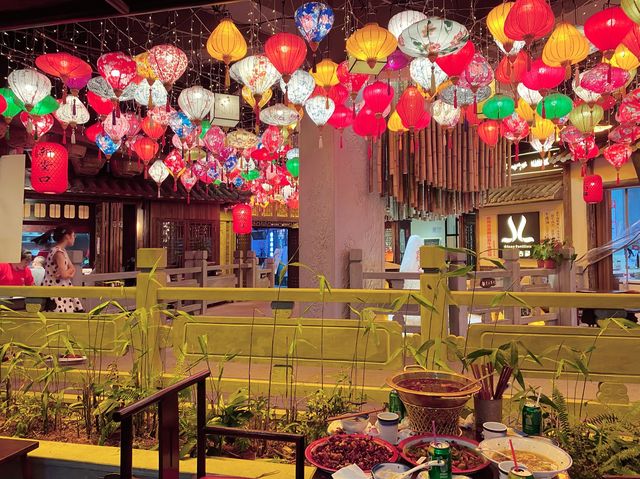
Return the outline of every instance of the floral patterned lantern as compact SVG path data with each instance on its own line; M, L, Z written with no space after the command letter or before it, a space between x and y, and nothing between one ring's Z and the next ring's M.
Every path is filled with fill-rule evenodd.
M167 179L170 174L170 172L162 160L158 159L148 168L148 174L154 181L157 185L157 193L159 199L160 197L160 188L162 183Z
M116 98L120 96L127 86L129 86L137 75L137 66L135 61L123 52L110 52L99 57L97 61L97 69L100 74L114 91Z
M31 169L31 186L36 192L48 194L60 194L66 192L68 185L68 154L66 148L58 144L49 142L39 142L34 145L31 155L32 160Z
M90 91L103 98L112 101L114 104L114 109L117 108L117 103L120 101L127 101L133 99L138 88L136 83L132 82L125 87L124 90L116 92L104 77L99 76L91 79L87 82L87 87Z
M163 84L159 80L155 80L151 85L145 81L140 82L140 83L135 90L134 97L135 101L142 106L146 106L151 109L155 106L164 106L167 104L168 94Z
M515 162L519 161L519 142L529 135L529 126L527 121L514 112L513 114L507 117L502 120L501 129L502 135L508 140L515 144Z
M474 105L474 114L476 109L475 105L479 102L482 102L488 99L492 94L491 88L487 86L479 88L475 93L469 89L458 86L452 85L440 91L439 98L443 101L455 107Z
M619 184L620 181L619 176L619 171L622 166L630 159L632 153L632 149L630 145L625 143L616 143L618 144L613 144L607 147L603 150L603 156L610 164L616 168L617 177L616 184Z
M615 143L623 143L630 144L636 142L640 137L640 127L633 123L622 123L610 131L608 135L608 139Z
M346 39L346 49L349 55L358 60L366 62L370 69L374 68L378 62L386 62L387 57L393 53L397 46L397 41L393 34L380 26L376 22L367 24L362 28L358 29Z
M599 152L599 149L595 143L595 139L593 135L583 135L583 137L577 138L573 142L569 143L569 148L572 154L574 161L578 161L582 163L581 175L585 177L586 171L586 166L589 160L598 156Z
M108 159L120 148L121 144L119 141L115 141L106 133L102 134L98 134L96 137L96 144L100 150L106 157Z
M71 143L75 145L76 141L75 131L78 125L84 125L89 121L90 117L89 111L87 109L78 98L72 95L68 95L65 101L55 113L55 115L58 120L63 126L63 144L66 140L66 127L70 126L72 130L71 137Z
M116 142L119 142L127 133L129 129L129 123L127 119L124 115L115 118L115 122L110 120L104 120L102 123L103 128L107 135Z
M477 128L478 134L481 140L491 148L495 147L500 137L500 124L498 121L489 119L484 121L479 124Z
M29 115L26 111L22 111L19 116L21 122L25 128L28 134L33 136L35 140L46 134L53 127L54 121L53 116L50 114L38 116Z
M252 210L250 205L244 204L239 204L234 206L232 210L232 216L233 232L236 234L250 234L252 230Z
M285 84L289 82L291 75L304 63L307 53L307 49L305 43L299 36L284 32L280 32L270 37L266 42L264 46L265 54L275 68L282 76L282 80Z
M484 56L480 53L476 52L471 60L461 74L459 80L459 85L476 92L480 87L489 85L494 80L494 74L493 70Z
M227 89L230 86L229 65L234 62L244 58L247 53L247 43L243 36L234 23L231 18L223 18L218 25L212 32L207 41L206 47L209 55L219 61L224 62L226 68L225 79L225 85Z
M436 100L432 106L432 111L433 119L440 125L445 128L453 128L460 121L461 110L452 106L441 100Z
M589 104L593 104L597 102L601 97L600 93L595 93L580 86L581 81L584 76L585 72L579 73L578 79L574 78L572 82L572 88L576 96L583 101Z
M584 201L588 204L595 204L601 202L603 198L603 181L601 175L586 175L583 179L583 197Z
M163 161L169 172L172 176L174 180L174 185L173 190L177 192L177 182L180 177L184 172L186 168L186 164L181 154L177 149L172 149Z
M128 112L124 114L129 124L129 127L126 136L128 137L132 137L136 135L140 132L142 124L141 123L141 119L136 112Z
M181 112L174 112L169 118L169 125L172 130L180 139L185 138L193 132L197 128L189 119L185 113Z
M323 145L322 140L322 128L333 114L335 109L335 104L330 98L322 96L316 96L309 99L305 103L305 110L310 119L320 128L319 142L319 146L321 149Z
M438 56L442 56L455 53L464 47L469 38L469 34L466 28L462 25L456 22L450 20L437 17L430 17L411 25L402 32L398 40L398 47L406 54L412 57L428 57L432 62L436 60Z
M147 111L147 116L164 126L170 125L169 124L170 119L175 112L172 108L166 109L168 108L162 108L157 106Z
M369 80L369 74L353 73L349 72L349 66L347 60L338 65L336 72L336 76L339 82L347 88L353 98L355 98L357 94L365 83Z
M606 57L616 49L616 48L623 40L626 35L633 26L633 21L625 15L624 11L619 7L610 7L595 13L588 18L584 25L584 33L587 39L599 50L605 53Z
M282 147L284 143L284 139L282 134L279 128L275 126L269 126L262 135L261 140L262 144L270 153L274 153Z
M581 77L580 86L594 93L603 94L612 92L624 86L629 79L629 73L621 68L615 67L604 63L600 63L594 67L584 72L584 76Z
M532 41L545 37L554 27L555 17L551 8L545 0L516 0L514 4L510 9L505 19L504 26L504 33L508 39L515 40L524 41L526 45L530 45Z
M325 4L320 2L308 2L299 7L295 12L294 16L296 25L301 35L308 43L312 51L316 52L320 41L328 34L332 27L334 20L334 14L332 8Z
M219 155L221 150L224 148L226 136L224 132L220 127L216 126L212 126L205 135L203 139L204 144L208 151L215 155Z
M355 117L351 109L342 104L336 105L333 113L329 119L328 123L337 130L339 131L340 135L340 147L343 148L343 133L344 129L352 125Z
M46 97L51 92L51 83L47 77L33 69L22 69L12 71L7 78L9 86L15 96L24 106L29 113L35 105Z
M436 62L433 62L427 58L415 58L410 65L410 75L413 81L426 90L430 91L431 95L435 94L436 89L447 79L447 75Z
M173 85L184 73L188 64L188 59L186 55L181 49L169 44L163 44L152 47L148 52L148 59L149 65L157 77L163 84L169 92Z
M311 95L315 87L315 80L311 74L303 70L296 70L292 75L288 83L285 83L281 78L280 83L280 88L286 93L288 101L296 105L302 105Z
M265 55L253 55L245 58L237 62L231 67L230 72L232 78L247 87L251 92L258 105L263 94L280 78L280 74ZM259 115L259 108L257 104L254 108L256 115Z
M259 142L259 138L255 135L247 130L242 129L238 129L229 133L226 137L226 142L227 146L241 150L252 148L256 146Z
M178 105L187 116L191 120L197 124L200 124L205 117L210 113L213 104L214 94L210 91L200 86L192 86L181 91L178 100Z
M388 29L397 40L403 31L411 25L427 18L427 16L422 12L410 10L406 10L396 14L389 20Z
M261 122L267 124L281 127L290 125L298 122L300 118L298 112L282 104L277 104L261 111L260 116Z
M363 91L363 98L367 106L370 107L376 116L382 116L383 112L389 107L394 96L394 90L389 83L385 83L380 81L377 81L365 87Z
M185 189L187 193L187 205L191 204L190 203L190 193L193 188L197 183L198 179L197 175L193 172L191 168L186 168L183 173L180 177L180 181L182 185Z
M585 103L575 106L569 114L569 119L572 125L574 126L583 133L592 133L595 127L602 119L604 115L604 110L597 104L592 107Z
M157 77L155 73L151 67L149 63L149 53L146 51L134 56L133 59L136 63L137 75L145 80L148 85L150 85L157 81Z

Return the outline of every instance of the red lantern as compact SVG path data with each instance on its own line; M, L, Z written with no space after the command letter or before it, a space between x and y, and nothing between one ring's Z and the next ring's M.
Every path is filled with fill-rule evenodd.
M622 40L622 44L628 48L636 57L640 58L640 25L634 23L633 27L631 28Z
M137 139L133 145L133 149L145 166L145 177L146 179L148 174L147 169L148 165L153 158L155 157L159 150L159 146L157 142L147 137L142 136Z
M110 52L99 57L97 61L97 69L100 74L109 84L113 89L117 96L137 77L137 66L135 61L123 52Z
M336 74L340 83L346 87L354 98L365 83L369 78L369 74L353 73L349 73L349 66L347 61L344 61L337 67Z
M144 133L153 140L157 140L161 138L164 134L166 130L166 125L162 125L159 121L154 121L150 116L146 116L141 123L141 127Z
M353 124L353 131L358 135L367 138L376 138L382 134L386 129L386 124L385 120L377 115L366 103L365 105L358 113L354 119Z
M65 82L69 79L86 77L91 75L92 69L88 63L77 57L67 53L62 52L58 53L51 53L38 56L35 61L36 66L44 72L52 76L60 78Z
M457 53L441 56L436 57L436 63L450 78L455 85L458 76L460 76L472 59L475 53L475 47L472 41L468 41Z
M474 105L467 105L464 110L465 119L468 123L470 126L474 127L480 124L481 121L478 115L473 106Z
M363 98L366 104L379 118L383 113L390 105L394 95L394 89L387 83L381 81L377 81L364 88L363 93Z
M95 143L98 135L104 134L104 130L101 123L98 122L90 126L85 129L84 133L87 139L93 144Z
M101 116L105 117L113 111L114 107L113 103L108 99L106 99L96 94L91 91L87 91L87 100L89 104L96 113Z
M349 91L344 85L340 84L336 84L330 88L327 96L334 101L335 106L343 105L349 96Z
M491 147L495 147L499 139L500 133L500 123L495 120L485 120L477 127L478 134L481 140L486 144Z
M525 75L530 64L530 57L525 51L521 50L517 55L509 57L507 56L503 57L498 66L495 73L495 77L500 83L516 85L522 81L524 75Z
M595 204L601 202L603 198L603 181L601 176L597 175L588 175L583 178L583 197L584 201L588 204Z
M6 109L8 105L8 104L4 96L0 95L0 114L2 114Z
M68 154L66 149L60 144L48 142L39 142L34 145L32 152L31 177L31 183L33 188L36 192L48 194L60 194L66 192L68 185Z
M250 205L244 204L239 204L234 206L232 210L233 230L235 234L250 234L252 230L252 210Z
M519 40L524 41L529 45L534 40L542 38L549 34L554 27L555 17L553 12L548 3L544 0L516 0L505 19L504 30L505 35L510 39L515 41Z
M584 33L588 40L599 50L603 52L608 52L616 49L633 26L634 22L628 17L620 7L612 7L599 11L588 18L584 25Z
M334 111L332 115L328 121L329 124L340 132L340 148L344 147L343 146L343 133L344 129L352 125L354 121L354 117L352 109L348 108L343 104L336 104Z
M425 99L417 88L413 86L410 86L403 92L397 105L396 110L401 120L404 127L410 130L415 130L419 124L428 124L424 117L429 115L425 108Z
M541 58L538 58L531 63L529 71L525 71L522 77L522 83L528 88L532 90L543 91L553 89L565 81L566 69L563 67L552 67L545 64Z
M292 74L303 64L307 54L307 49L305 41L300 37L291 33L281 32L270 37L266 42L264 46L264 50L267 57L282 76L284 82L288 83Z
M157 77L164 85L167 90L170 90L172 86L184 73L188 65L188 57L181 49L169 44L153 46L148 52L148 61L149 65Z

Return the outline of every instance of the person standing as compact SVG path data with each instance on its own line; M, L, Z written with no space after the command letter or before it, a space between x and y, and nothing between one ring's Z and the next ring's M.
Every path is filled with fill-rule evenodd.
M30 270L28 267L32 260L32 253L28 250L24 250L21 255L21 261L18 263L0 263L0 285L5 286L34 286L34 279Z
M48 231L34 240L35 243L41 246L53 245L50 249L45 264L45 276L43 286L72 286L72 279L76 272L76 268L72 263L67 253L66 249L74 245L75 239L75 233L71 227L67 226L59 226L56 228ZM55 312L62 312L69 313L83 311L82 304L78 298L72 298L54 297L50 299L54 303L50 309Z
M44 268L46 260L44 256L38 256L33 259L30 269L34 280L34 284L37 286L42 286L45 276L45 268Z

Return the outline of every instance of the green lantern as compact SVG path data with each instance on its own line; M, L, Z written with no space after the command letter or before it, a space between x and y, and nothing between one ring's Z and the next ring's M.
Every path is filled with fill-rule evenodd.
M0 93L5 99L7 103L7 107L1 115L7 118L11 118L15 116L23 110L24 106L22 102L16 98L14 93L8 88L0 88Z
M40 116L48 114L53 112L57 110L60 105L57 100L53 97L49 95L44 98L33 107L30 112L31 115Z
M260 172L256 169L252 169L242 174L242 176L245 180L249 181L253 181L259 178L260 178Z
M214 180L213 184L216 186L218 186L222 184L222 181L219 179L215 179L217 180Z
M487 100L483 105L482 112L488 119L499 120L509 116L515 111L515 101L510 97L505 95L497 94Z
M286 168L289 173L290 173L292 177L297 178L299 175L299 158L295 157L287 160L286 164Z
M542 118L554 120L563 117L569 114L573 108L573 102L569 96L559 93L553 93L543 98L543 99L538 105L536 111Z
M201 125L201 132L200 137L202 140L210 128L212 126L211 125L210 121L206 120L202 120Z

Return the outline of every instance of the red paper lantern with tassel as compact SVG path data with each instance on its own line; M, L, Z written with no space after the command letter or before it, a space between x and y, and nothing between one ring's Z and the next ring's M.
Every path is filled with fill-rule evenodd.
M588 40L599 50L606 54L614 50L623 40L635 23L628 17L620 7L611 7L597 12L589 17L584 25L584 33Z
M352 125L354 121L354 117L352 109L348 107L343 104L336 104L334 112L328 121L330 125L339 131L340 135L340 148L344 147L343 146L343 133L344 129Z
M150 138L157 141L159 139L163 136L166 130L166 125L163 125L159 122L154 120L150 116L146 116L141 123L141 127L144 133Z
M147 137L141 136L134 142L133 149L145 166L145 179L148 175L148 166L151 161L157 154L159 150L159 146L157 142Z
M264 46L265 54L267 57L282 76L285 83L287 84L291 76L303 63L307 54L307 47L305 41L297 35L284 32L280 32L270 37L266 42Z
M530 57L525 51L521 50L517 55L511 57L507 56L503 57L496 69L495 76L497 81L506 85L516 85L522 81L523 77L527 71L528 65L530 65Z
M31 174L31 182L33 189L37 192L47 194L60 194L66 192L68 185L68 154L66 148L59 144L48 142L37 142L34 146L32 151Z
M504 32L507 37L512 40L519 40L524 41L529 46L533 40L543 38L552 31L555 21L555 16L549 4L544 0L516 0L506 17L504 27Z
M500 135L500 123L495 120L485 120L479 124L477 129L480 139L486 144L491 147L495 147L497 145Z
M104 130L101 123L98 122L92 125L91 125L84 130L84 133L86 137L92 144L96 142L97 135L104 134Z
M630 159L632 152L632 147L628 144L618 143L620 144L613 144L607 147L603 151L603 155L610 164L616 168L617 177L616 184L619 184L620 179L619 176L619 171L622 166Z
M448 75L451 81L455 84L459 76L471 61L475 53L475 47L472 41L468 41L460 50L455 53L443 56L438 56L435 63Z
M363 98L367 106L378 116L382 116L383 112L389 107L394 96L394 90L389 83L385 83L381 81L377 81L364 88L363 93Z
M529 70L524 72L522 76L522 83L531 90L542 91L553 89L565 81L566 69L563 67L554 67L546 65L540 57L531 63Z
M601 202L603 198L603 181L601 175L588 175L583 177L583 197L584 201L588 204L595 204Z
M111 100L102 97L96 94L91 91L87 91L87 100L92 109L100 116L105 117L113 112L114 106Z
M252 210L250 205L244 204L239 204L234 206L232 210L232 218L233 230L235 234L250 234L252 230Z

